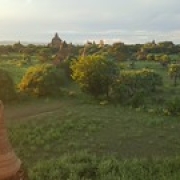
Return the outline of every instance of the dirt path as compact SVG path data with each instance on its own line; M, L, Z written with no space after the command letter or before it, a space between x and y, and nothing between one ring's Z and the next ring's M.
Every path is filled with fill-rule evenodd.
M51 102L42 102L28 103L21 105L13 105L5 107L5 118L8 120L20 120L26 118L26 119L29 118L38 117L36 116L45 115L50 113L57 112L62 106L62 102L58 101L55 101Z

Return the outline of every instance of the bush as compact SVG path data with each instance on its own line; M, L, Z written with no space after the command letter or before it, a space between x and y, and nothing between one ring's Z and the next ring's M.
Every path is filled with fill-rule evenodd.
M156 73L152 70L144 69L140 70L134 71L133 70L129 71L125 71L121 72L121 74L118 80L114 83L113 88L113 90L115 97L123 102L128 103L128 102L133 103L136 107L142 100L143 102L143 98L150 93L155 91L157 86L163 85L162 84L162 79L160 75Z
M16 96L14 83L11 77L8 72L2 69L0 69L0 99L3 101L8 101L14 99L15 97Z
M92 56L80 57L77 61L73 61L72 66L71 64L72 74L72 78L79 84L81 89L85 92L89 93L95 97L97 97L101 95L109 95L109 91L113 82L114 82L117 77L119 73L117 66L112 60L108 60L105 56L94 56L96 55Z
M170 62L170 57L169 56L165 54L166 55L161 56L160 59L160 63L163 67L167 67Z
M152 54L148 54L146 57L147 60L150 61L154 61L154 55Z
M170 66L169 64L169 68L168 71L169 75L171 78L172 80L173 78L174 84L175 87L177 84L177 79L180 78L180 64L172 64Z
M65 74L66 75L68 79L73 79L71 78L72 76L72 68L71 70L70 66L72 62L72 61L76 60L76 57L69 57L64 60L65 61L60 62L60 63L57 67L63 70L64 70Z
M178 97L175 98L170 100L166 102L165 107L165 112L169 115L180 115L180 98L176 98Z
M32 67L29 68L19 84L19 88L21 92L24 92L32 95L39 96L55 95L59 93L60 91L60 87L65 84L65 76L63 72L58 69L56 69L53 65L47 64L42 64L44 65L39 65Z

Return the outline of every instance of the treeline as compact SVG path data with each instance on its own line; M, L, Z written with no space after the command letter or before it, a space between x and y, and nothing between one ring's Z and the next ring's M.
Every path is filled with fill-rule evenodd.
M83 45L79 45L67 44L69 50L68 55L78 56L81 55L104 55L108 54L108 56L118 61L132 60L135 59L142 60L146 60L148 54L168 54L166 55L176 54L180 52L180 45L176 45L172 42L170 41L166 41L158 43L155 43L155 41L149 42L151 43L141 44L125 44L122 42L118 42L111 44L106 44L102 41L100 41L100 43L91 42L87 42L87 43ZM33 45L35 44L24 45L19 42L12 45L0 45L0 55L4 54L15 53L23 53L29 55L35 55L40 53L42 54L46 54L51 55L58 54L60 50L60 46L59 48L54 48L47 45Z

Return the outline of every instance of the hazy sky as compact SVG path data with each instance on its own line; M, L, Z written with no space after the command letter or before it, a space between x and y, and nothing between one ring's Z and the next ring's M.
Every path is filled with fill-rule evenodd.
M127 43L144 43L154 40L158 41L171 40L176 43L180 43L180 0L104 0L0 0L0 41L5 40L40 42L49 42L56 32L58 32L60 37L68 42L78 43L87 41L88 40L98 40L103 39L108 42L119 41Z

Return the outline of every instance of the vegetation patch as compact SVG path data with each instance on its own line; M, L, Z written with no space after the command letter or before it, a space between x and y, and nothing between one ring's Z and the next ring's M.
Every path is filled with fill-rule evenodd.
M19 90L26 93L37 96L41 96L54 95L60 93L60 89L65 83L65 77L63 71L59 71L61 70L55 68L53 65L47 64L42 64L44 65L39 65L32 67L29 68L23 78L19 85Z
M163 179L178 180L180 176L179 168L180 138L179 139L180 125L178 117L180 113L179 93L180 87L178 82L179 76L179 58L180 46L169 42L140 44L128 45L120 42L112 44L105 44L102 40L99 44L89 42L84 45L73 45L61 41L61 46L55 43L56 47L51 42L48 46L40 45L30 45L24 46L20 42L11 46L0 46L0 67L9 74L22 93L26 98L18 99L18 102L11 103L7 102L5 109L9 135L12 145L18 156L26 166L31 180L62 179L77 180L81 179L102 180L132 180L136 179L141 180ZM63 86L67 76L70 81L68 86ZM1 91L7 83L3 81L0 85ZM53 96L63 92L63 96ZM7 87L5 94L11 88ZM4 77L0 73L0 80ZM89 94L97 99L92 98Z
M15 90L15 86L13 80L8 72L2 69L0 69L0 99L4 101L8 101L14 99L16 96Z
M119 99L120 102L128 103L132 103L133 106L137 106L138 104L143 102L143 98L148 95L147 94L155 92L157 86L162 86L162 80L161 76L152 70L146 69L141 69L143 70L138 70L122 71L118 80L114 83L113 88L115 98Z
M97 56L93 55L95 56L90 56L80 57L79 60L73 62L71 66L73 72L72 77L79 85L82 90L94 96L95 97L97 97L101 95L106 95L108 98L110 89L113 83L116 79L119 74L119 71L116 64L113 61L109 60L104 56Z
M32 180L47 180L51 179L58 180L77 180L81 179L92 180L116 180L120 179L125 180L147 180L158 179L169 180L169 179L173 180L177 179L180 175L180 168L179 170L180 163L180 159L176 158L173 160L168 159L160 160L156 159L138 160L138 159L123 161L116 160L116 159L111 157L101 158L91 154L91 155L85 152L80 152L82 153L68 154L61 158L54 161L52 160L48 161L40 162L35 166L31 169L30 174Z

